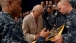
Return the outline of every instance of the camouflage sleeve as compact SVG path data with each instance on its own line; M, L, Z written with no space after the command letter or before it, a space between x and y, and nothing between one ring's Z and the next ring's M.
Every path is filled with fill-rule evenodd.
M36 42L37 43L45 43L46 42L45 39L45 37L44 39L41 35Z
M76 15L75 14L70 17L72 19L68 19L71 20L67 23L69 23L68 27L69 25L68 32L67 33L62 35L64 40L64 43L76 43ZM71 23L70 24L70 22L71 22Z
M20 31L20 27L19 29L17 24L16 26L16 23L12 21L11 21L7 18L3 18L3 15L2 18L0 14L0 42L3 43L25 43L23 36L23 34L21 30Z
M62 34L63 38L64 43L76 43L76 32L75 34L76 30L75 30L71 32L63 35Z

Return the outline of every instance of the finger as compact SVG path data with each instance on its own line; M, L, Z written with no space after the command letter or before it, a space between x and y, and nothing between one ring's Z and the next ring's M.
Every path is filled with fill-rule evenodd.
M45 31L46 28L44 28L40 33L44 31Z
M46 32L45 31L48 33L49 31L48 29L47 32L45 27L42 31Z
M47 31L45 27L43 30L45 33Z
M45 31L46 29L47 28L42 29Z
M52 41L51 39L52 42L56 42L57 40L58 39L54 37Z
M51 31L47 30L47 34L48 33Z

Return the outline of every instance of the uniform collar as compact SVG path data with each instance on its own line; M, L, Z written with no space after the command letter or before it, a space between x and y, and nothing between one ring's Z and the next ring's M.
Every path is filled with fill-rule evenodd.
M6 16L14 19L11 15L11 14L8 13L4 11L1 11L2 14L3 12Z
M70 14L74 13L75 9L72 9L69 14Z

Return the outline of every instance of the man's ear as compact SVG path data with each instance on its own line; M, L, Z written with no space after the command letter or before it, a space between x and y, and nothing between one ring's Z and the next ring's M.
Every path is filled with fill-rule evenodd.
M12 9L12 2L13 4L12 0L7 0L7 4L8 2L7 6L8 6L11 11Z
M12 1L10 0L7 1L10 6L12 5Z
M35 12L33 9L32 12Z

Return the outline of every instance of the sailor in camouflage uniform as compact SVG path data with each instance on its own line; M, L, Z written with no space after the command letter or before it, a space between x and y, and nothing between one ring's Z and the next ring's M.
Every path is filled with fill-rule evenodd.
M47 10L47 14L46 12L43 16L44 24L44 28L51 30L53 27L56 17L56 16L57 15L53 14L52 9L52 7L48 7ZM45 16L44 17L44 15L45 15Z
M66 27L67 31L67 32L61 35L56 35L54 38L56 39L52 40L52 41L56 43L76 43L76 9L72 8L72 6L70 4L69 0L61 0L60 2L59 0L58 7L59 11L64 15L66 15L65 27L64 30Z
M18 24L14 19L15 15L17 18L21 10L20 4L21 6L21 0L11 0L13 1L9 0L0 0L1 5L2 9L2 11L0 13L0 43L26 43L28 42L24 40L24 36L21 28L20 29Z

